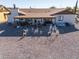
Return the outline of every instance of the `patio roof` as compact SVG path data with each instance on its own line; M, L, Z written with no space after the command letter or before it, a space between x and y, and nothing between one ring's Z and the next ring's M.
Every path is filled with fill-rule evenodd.
M35 14L31 14L29 15L19 16L15 16L14 19L18 19L25 18L55 18L55 16L45 15L40 14L40 15Z

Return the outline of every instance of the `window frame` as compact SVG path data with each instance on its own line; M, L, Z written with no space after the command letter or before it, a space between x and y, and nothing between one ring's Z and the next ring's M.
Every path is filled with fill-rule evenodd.
M58 21L63 21L64 20L64 16L58 16Z

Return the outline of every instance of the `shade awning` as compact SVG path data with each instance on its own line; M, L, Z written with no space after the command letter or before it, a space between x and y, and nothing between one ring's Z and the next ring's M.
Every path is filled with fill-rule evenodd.
M14 19L18 19L29 18L55 18L55 16L15 16Z

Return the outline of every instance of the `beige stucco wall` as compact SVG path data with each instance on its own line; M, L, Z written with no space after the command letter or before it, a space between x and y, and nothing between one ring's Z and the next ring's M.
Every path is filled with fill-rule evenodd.
M4 23L8 21L8 15L4 15L4 12L0 12L0 23Z

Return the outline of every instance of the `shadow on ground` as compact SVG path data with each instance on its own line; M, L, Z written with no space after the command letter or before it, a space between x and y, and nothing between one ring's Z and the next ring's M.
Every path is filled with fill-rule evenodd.
M3 25L0 25L0 36L3 37L1 36L9 37L9 36L13 37L18 36L22 36L22 30L25 28L28 30L26 37L27 36L31 36L32 37L39 36L37 37L42 36L47 36L45 37L50 36L52 35L50 34L54 32L51 32L49 35L50 29L50 25L46 26L39 27L37 30L35 27L30 26L26 28L26 27L14 28L10 25L6 24L8 25L1 24ZM79 29L76 29L75 26L66 26L64 27L57 27L59 31L60 34L64 34L73 32L78 31L79 31ZM53 29L53 26L52 27Z
M25 36L33 36L31 37L38 36L51 36L47 33L49 32L49 26L50 28L49 24L48 26L39 27L38 29L34 27L31 26L27 27L14 28L10 25L6 24L8 25L0 25L0 36L22 36L23 32L23 29L29 30L27 31L27 35Z
M64 34L74 32L79 31L79 29L78 29L73 25L69 25L71 26L59 27L58 28L60 34Z

